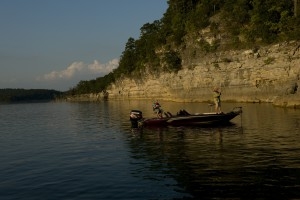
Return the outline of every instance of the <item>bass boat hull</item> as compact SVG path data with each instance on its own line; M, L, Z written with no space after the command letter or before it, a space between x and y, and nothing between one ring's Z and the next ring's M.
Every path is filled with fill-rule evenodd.
M139 123L138 121L139 126L192 126L213 125L223 125L230 122L230 120L231 120L242 113L242 108L240 107L235 107L231 112L223 113L210 113L194 114L190 114L185 111L183 112L186 114L180 115L170 116L162 118L157 118L139 119Z

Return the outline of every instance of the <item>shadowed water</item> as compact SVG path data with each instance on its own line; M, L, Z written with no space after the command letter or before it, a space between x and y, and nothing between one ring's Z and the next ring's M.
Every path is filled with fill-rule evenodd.
M212 199L270 199L275 197L281 199L289 199L300 198L300 110L287 110L280 108L275 108L268 104L223 104L223 111L228 111L235 106L243 106L243 115L234 119L232 126L220 127L180 127L148 128L131 130L129 120L129 113L131 109L139 109L143 111L144 117L153 117L150 101L120 101L116 102L84 103L47 103L25 104L0 104L0 200L27 199ZM190 112L206 112L211 109L205 104L189 103L182 104L178 103L162 102L164 110L174 113L184 108Z

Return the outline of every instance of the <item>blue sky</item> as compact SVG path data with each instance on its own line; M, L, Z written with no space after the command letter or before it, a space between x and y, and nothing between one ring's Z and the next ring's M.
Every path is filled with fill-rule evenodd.
M0 0L0 88L53 89L64 91L74 87L81 80L90 80L104 75L108 73L113 69L117 67L120 56L124 50L128 37L139 38L140 28L146 23L161 19L167 8L167 0Z

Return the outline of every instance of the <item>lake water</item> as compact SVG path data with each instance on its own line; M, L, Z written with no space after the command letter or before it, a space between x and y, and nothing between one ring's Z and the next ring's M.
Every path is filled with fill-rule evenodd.
M224 103L222 111L229 111L236 106L243 106L243 115L232 120L233 125L225 127L172 127L135 130L130 129L129 114L131 109L143 110L144 117L153 117L151 101L126 101L91 103L38 103L16 104L0 104L0 200L44 200L68 199L72 200L83 199L93 200L106 199L126 199L130 200L147 199L249 199L300 199L300 110L277 108L269 104L240 104ZM174 113L183 108L192 113L210 111L208 104L161 102L164 110Z

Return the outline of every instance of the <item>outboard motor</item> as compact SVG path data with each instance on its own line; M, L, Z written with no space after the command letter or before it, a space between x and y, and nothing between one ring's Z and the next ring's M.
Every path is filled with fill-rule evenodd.
M138 110L131 110L130 116L131 126L133 128L138 128L139 126L139 121L143 118L142 116L142 112Z

